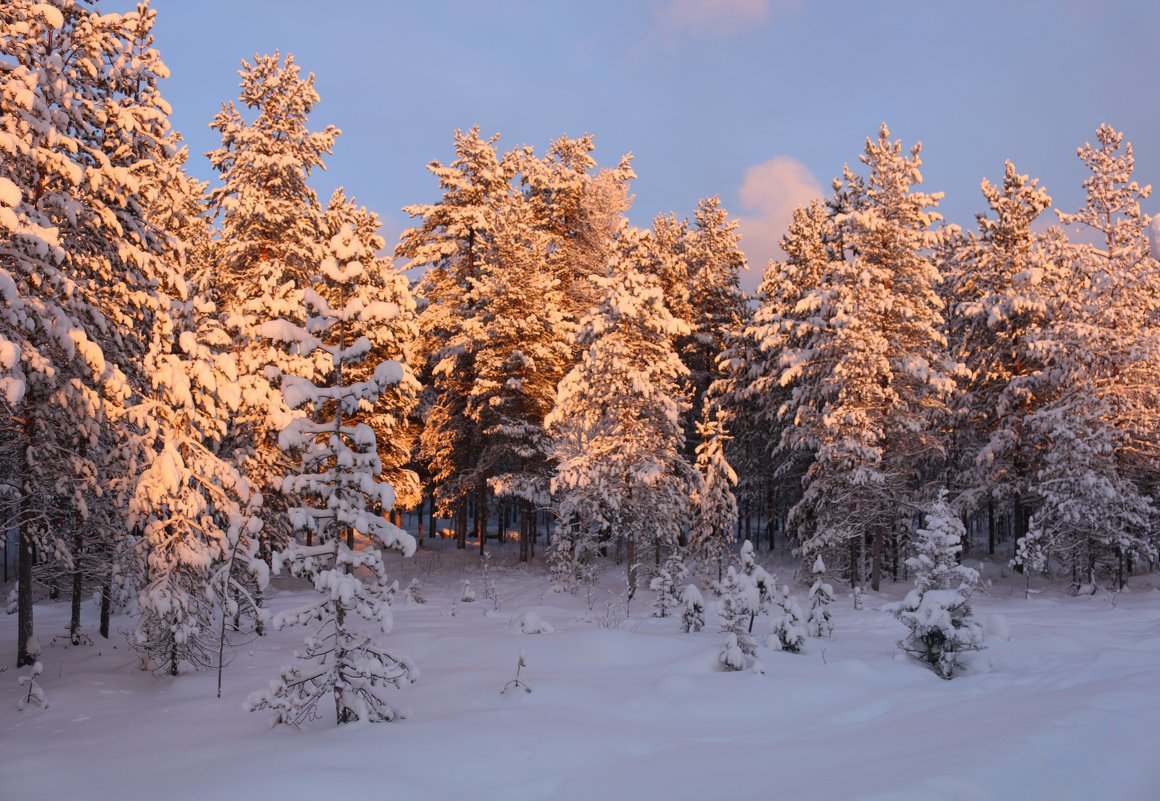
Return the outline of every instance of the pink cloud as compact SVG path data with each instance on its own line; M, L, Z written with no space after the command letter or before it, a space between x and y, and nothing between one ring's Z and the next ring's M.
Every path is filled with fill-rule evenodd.
M767 161L747 169L739 193L741 205L740 230L742 238L741 245L749 264L749 274L742 276L742 287L751 292L756 288L769 261L783 256L780 241L791 219L794 208L824 195L822 185L803 164L790 157L776 156Z
M801 0L662 0L655 7L656 18L666 28L692 36L726 33L743 29L766 21L783 11L792 11L800 8Z

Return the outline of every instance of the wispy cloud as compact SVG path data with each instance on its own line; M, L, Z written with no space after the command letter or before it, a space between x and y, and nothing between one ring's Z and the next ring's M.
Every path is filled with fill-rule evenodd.
M766 22L783 12L794 11L800 8L802 0L660 0L655 7L655 17L660 26L668 33L679 33L691 38L732 33Z
M776 156L767 161L747 169L739 193L741 213L740 221L741 245L746 254L750 269L748 275L742 277L743 288L752 292L759 283L769 260L783 256L779 243L792 217L793 209L823 195L822 184L801 162L786 156Z

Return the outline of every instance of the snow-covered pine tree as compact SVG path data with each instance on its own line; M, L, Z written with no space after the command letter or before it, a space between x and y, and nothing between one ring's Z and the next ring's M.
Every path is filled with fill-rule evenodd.
M290 509L295 527L312 532L315 544L308 546L295 542L276 555L275 566L287 565L294 574L310 578L323 597L304 606L274 616L275 627L319 621L319 635L309 637L301 657L308 665L286 667L268 689L250 695L250 709L273 709L276 722L296 725L318 714L315 707L324 696L333 695L337 722L392 720L399 715L382 693L386 685L402 686L417 678L417 670L408 659L393 656L353 625L356 614L385 632L391 628L389 588L379 548L393 548L410 557L415 548L415 539L384 518L395 502L393 488L376 480L382 469L373 431L367 420L377 399L387 387L404 379L404 369L395 361L382 362L365 381L351 381L349 366L361 362L373 348L362 329L389 323L399 312L397 305L376 299L368 290L365 264L374 264L375 256L351 225L345 225L328 243L329 256L320 264L321 285L306 290L306 326L283 320L268 321L259 329L264 336L299 348L304 355L321 353L330 366L324 386L304 377L282 376L282 391L289 408L309 407L311 416L294 418L279 438L279 446L302 456L299 472L285 476L282 490L300 503ZM363 537L362 548L356 550L356 537Z
M521 187L532 208L537 227L549 237L546 267L555 277L564 302L562 310L565 321L574 328L599 301L599 290L590 280L591 275L600 273L609 260L625 213L631 205L628 185L636 176L631 167L632 154L625 154L614 168L597 169L594 137L587 134L577 138L561 137L551 142L545 155L539 159L530 148L519 148L511 154L517 165Z
M870 561L872 588L879 588L886 540L907 518L899 510L921 498L940 463L947 399L955 387L947 372L941 298L936 292L941 278L926 249L935 242L930 227L940 216L931 210L942 195L916 192L912 187L921 180L918 144L906 155L883 124L876 140L868 139L861 160L869 170L865 177L846 168L829 208L832 227L818 226L824 238L808 263L824 267L824 277L795 308L815 309L798 346L780 356L786 366L778 381L793 384L793 395L781 411L793 423L787 441L813 451L804 494L790 515L802 539L797 553L808 559L820 553L849 553L851 583L862 584L864 561ZM869 560L862 551L864 541L870 544Z
M550 250L548 235L537 229L531 206L522 194L512 194L494 212L494 251L481 265L479 278L472 280L467 302L478 307L478 313L464 323L464 333L474 344L475 375L467 399L467 414L477 423L480 436L477 470L486 477L495 498L516 501L520 517L520 561L529 561L535 541L537 511L549 507L550 454L551 442L544 430L544 421L556 401L556 388L571 362L570 327L563 315L564 300L557 278L544 267Z
M1149 220L1139 205L1152 191L1133 180L1134 156L1122 134L1103 124L1097 131L1097 145L1087 144L1077 152L1091 174L1085 181L1086 203L1076 214L1059 214L1062 224L1083 227L1102 238L1099 244L1064 244L1061 256L1071 278L1062 287L1059 309L1035 346L1048 365L1044 373L1055 392L1031 417L1030 425L1047 444L1035 486L1042 503L1031 519L1029 536L1039 544L1027 552L1043 551L1061 557L1071 572L1073 592L1107 579L1122 587L1133 558L1154 558L1157 546L1151 537L1158 511L1148 492L1156 487L1160 432L1155 411L1160 402L1160 264L1151 255L1146 233Z
M148 164L166 150L167 108L155 88L165 69L147 41L153 13L143 6L125 15L101 15L86 5L68 0L51 4L14 0L0 10L0 159L4 166L0 187L0 335L4 424L0 445L18 478L8 499L19 522L18 664L30 664L32 566L36 553L55 556L72 578L77 600L95 554L109 551L94 535L122 528L135 455L140 456L139 439L122 427L121 415L135 393L144 391L141 363L157 306L151 285L164 270L165 243L142 205L150 182ZM133 131L130 147L119 131Z
M468 498L474 494L477 502L477 529L486 519L488 485L478 466L482 442L478 424L467 411L476 373L474 339L466 329L479 310L479 298L470 294L486 263L495 258L494 227L500 216L494 212L514 190L515 161L496 152L497 135L484 140L476 126L467 132L455 131L455 158L447 167L434 160L428 168L438 179L443 195L435 204L407 206L404 210L421 224L404 232L395 255L408 259L406 269L427 268L415 291L426 303L419 316L420 356L425 362L422 378L426 388L419 456L436 485L435 504L440 513L454 518L458 547L466 548Z
M293 56L276 53L242 62L239 102L226 102L210 126L221 134L222 146L207 154L222 183L210 192L211 203L220 219L214 270L204 289L218 305L226 328L234 341L243 405L232 418L226 448L253 486L267 495L262 543L264 556L289 541L292 527L278 485L292 463L274 443L292 416L264 371L271 363L287 374L318 377L318 365L296 352L275 347L256 330L271 316L302 323L303 294L323 256L322 208L308 180L312 171L323 166L323 157L331 152L339 131L333 125L314 132L307 127L309 115L319 100L312 73L303 77Z
M833 631L832 617L827 607L834 601L833 587L825 580L825 572L826 568L822 558L819 554L812 567L812 573L816 577L809 591L810 609L806 623L807 635L814 637L830 637Z
M957 563L965 528L951 507L943 490L927 515L925 525L916 531L913 540L914 555L905 562L914 574L914 587L902 601L883 608L895 615L911 632L899 645L927 665L944 679L950 679L957 669L959 653L984 648L982 626L972 617L971 596L981 580L978 571Z
M1031 489L1042 450L1029 427L1027 418L1054 393L1041 378L1044 357L1034 351L1038 332L1048 326L1062 274L1051 258L1046 238L1032 231L1032 224L1052 202L1038 182L1018 173L1008 160L1001 187L984 180L981 189L993 216L977 214L978 231L950 242L943 268L949 302L947 329L951 359L963 363L967 371L959 377L960 389L954 404L954 452L949 455L956 485L962 489L957 501L966 512L987 509L990 550L994 553L997 512L1013 515L1017 538L1025 534L1031 511Z
M683 256L686 267L690 334L677 342L678 352L689 371L691 409L686 418L686 437L691 457L703 440L699 427L706 415L707 395L710 385L721 376L716 360L726 346L728 336L742 329L750 316L739 282L741 272L748 269L744 254L741 250L737 219L731 220L718 196L700 200L686 235Z
M640 272L632 255L644 234L626 229L605 275L592 278L604 297L584 321L575 339L584 347L580 361L561 381L556 404L546 422L555 442L553 455L558 467L551 486L562 525L556 536L557 551L579 565L592 561L602 542L611 539L624 544L629 598L637 588L638 567L651 548L658 568L663 552L676 546L687 512L694 470L682 457L683 435L679 420L688 404L679 384L686 372L673 349L672 338L688 330L667 311L657 280Z

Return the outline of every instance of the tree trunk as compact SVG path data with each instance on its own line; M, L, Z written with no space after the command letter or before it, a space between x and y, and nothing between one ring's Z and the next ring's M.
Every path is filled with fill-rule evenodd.
M102 583L101 593L100 610L99 633L102 638L109 639L112 606L112 567L110 567L110 575L107 575Z
M876 592L880 590L880 586L882 569L882 557L884 533L884 527L880 525L876 525L873 530L872 535L872 559L871 588Z
M520 503L520 529L519 552L519 562L524 563L529 562L531 557L531 548L532 532L534 524L534 513L530 508L530 503L525 500Z
M74 531L73 549L74 569L72 575L71 602L69 632L71 645L80 645L82 641L81 632L81 608L83 589L83 577L81 563L81 557L84 544L84 539L81 527L77 525Z
M476 532L479 538L479 547L481 556L485 554L488 524L488 509L487 490L485 482L481 484L477 492L476 507Z
M455 513L456 517L455 521L456 531L456 545L457 549L466 549L467 527L467 500L465 496L460 501L459 505Z
M35 510L31 509L31 479L28 467L29 451L34 440L35 426L29 394L25 397L24 443L24 465L25 473L19 510L18 547L18 642L16 667L35 664L37 654L30 651L34 642L33 607L33 564L35 557L35 547L30 527Z
M988 521L987 519L988 529L988 555L994 555L996 546L996 524L994 510L994 502L992 498L988 498L987 507Z
M635 532L630 529L626 535L627 583L628 599L632 599L635 595L637 584L637 564L636 541Z
M28 530L30 523L22 518L19 530L17 571L18 577L18 649L16 667L34 664L36 660L36 654L30 651L34 635L32 594L33 582L32 578L35 550L31 534Z

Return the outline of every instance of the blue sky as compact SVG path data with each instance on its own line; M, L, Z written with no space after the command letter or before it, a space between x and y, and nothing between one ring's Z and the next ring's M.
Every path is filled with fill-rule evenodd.
M659 212L690 213L700 197L719 193L729 211L743 219L744 244L757 274L772 254L791 207L824 190L884 120L904 143L923 141L925 191L944 191L943 213L967 226L981 206L980 179L1001 179L1004 159L1042 180L1060 208L1072 211L1081 201L1084 172L1074 152L1105 121L1124 131L1136 148L1138 180L1160 184L1160 109L1155 52L1160 26L1160 4L1143 0L858 0L599 0L556 2L545 0L388 2L384 0L157 0L156 44L173 75L162 88L193 154L191 169L205 180L213 177L201 154L218 144L207 125L223 101L236 98L240 59L280 50L314 73L322 100L312 116L312 128L334 123L344 132L315 185L323 199L339 184L382 216L391 237L408 224L401 206L437 199L437 186L425 167L431 159L450 160L453 130L479 124L484 134L501 133L501 147L531 144L541 153L552 138L589 132L596 136L598 160L610 166L626 151L635 153L634 223L644 226ZM128 10L128 0L102 0L101 11Z

